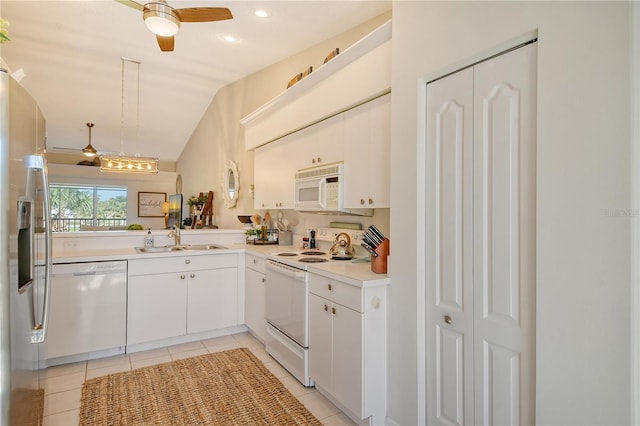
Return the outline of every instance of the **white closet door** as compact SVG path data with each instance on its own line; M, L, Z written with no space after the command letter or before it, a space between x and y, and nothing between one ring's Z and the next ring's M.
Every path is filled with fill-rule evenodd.
M473 369L468 367L473 364L473 241L472 176L473 146L473 70L470 68L427 85L427 228L431 235L427 235L427 364L428 424L473 424Z
M427 237L426 262L427 414L429 424L464 424L468 425L535 424L535 310L536 78L536 44L531 44L443 78L427 85L426 209Z
M474 319L475 423L487 425L516 424L535 424L535 260L536 128L536 44L532 44L474 66Z

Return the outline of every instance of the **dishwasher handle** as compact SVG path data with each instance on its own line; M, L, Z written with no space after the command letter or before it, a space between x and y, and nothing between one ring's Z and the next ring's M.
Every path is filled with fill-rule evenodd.
M265 265L266 269L300 280L304 280L306 277L306 271L299 269L283 264L274 261L268 260Z
M73 276L91 276L96 275L96 271L88 271L84 272L85 271L81 272L73 272Z

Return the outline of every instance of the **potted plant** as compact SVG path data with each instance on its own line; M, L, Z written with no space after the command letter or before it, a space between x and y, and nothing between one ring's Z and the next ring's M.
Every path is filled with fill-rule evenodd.
M207 195L203 195L197 196L193 195L187 200L187 204L191 207L197 206L199 211L205 203L206 205L207 199Z
M247 241L253 241L258 240L261 238L262 230L258 228L250 228L245 231Z

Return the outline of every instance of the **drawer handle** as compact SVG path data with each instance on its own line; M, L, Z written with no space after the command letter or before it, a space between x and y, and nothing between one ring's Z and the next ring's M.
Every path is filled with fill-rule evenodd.
M180 279L184 280L186 278L185 274L181 274L180 277Z
M332 291L332 285L330 284L327 285L329 291Z
M195 278L195 273L191 273L190 276L190 278Z
M334 307L332 307L332 314L334 314L335 316L336 312L336 308Z
M190 264L190 260L188 259L186 259L185 262L185 264Z
M452 322L452 317L448 315L444 315L444 322L447 324L452 324L453 320Z
M328 307L325 303L324 308L325 309L323 310L328 311Z

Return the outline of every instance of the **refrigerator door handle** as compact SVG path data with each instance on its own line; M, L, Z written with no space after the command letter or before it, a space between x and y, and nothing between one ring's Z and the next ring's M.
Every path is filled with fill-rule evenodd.
M31 169L39 169L41 178L43 207L45 250L45 268L44 291L42 306L42 319L36 320L32 332L31 342L35 344L45 342L49 314L48 316L52 269L52 261L51 250L52 252L51 218L49 196L49 190L47 172L46 161L42 155L34 155L30 158L35 161L28 167ZM36 226L36 221L33 220L31 226Z

